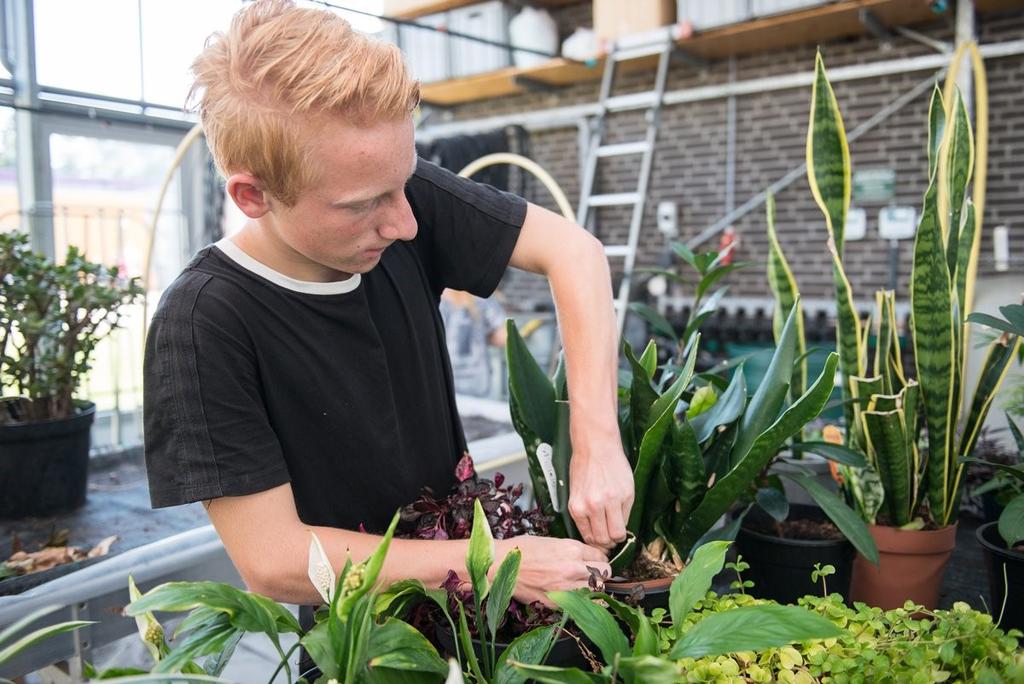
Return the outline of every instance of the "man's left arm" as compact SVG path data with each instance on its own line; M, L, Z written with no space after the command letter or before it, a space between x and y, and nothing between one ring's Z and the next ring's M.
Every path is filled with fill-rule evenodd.
M622 448L617 419L617 394L618 340L608 264L602 244L593 236L575 223L533 204L529 204L525 220L510 261L514 267L544 275L548 278L555 304L566 358L571 414L571 436L573 451L570 467L570 496L568 508L586 543L608 548L626 539L626 527L634 495L632 472Z

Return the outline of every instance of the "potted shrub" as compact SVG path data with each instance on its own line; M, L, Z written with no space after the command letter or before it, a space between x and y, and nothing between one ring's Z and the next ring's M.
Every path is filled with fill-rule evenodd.
M796 322L790 314L764 381L749 398L742 373L738 371L720 394L709 384L690 390L699 340L693 339L684 367L661 382L662 390L654 384L657 350L652 342L638 359L627 344L624 352L633 372L629 384L620 388L620 427L624 449L634 469L635 499L628 525L629 539L612 559L613 576L604 585L613 596L643 592L646 607L666 606L672 579L695 549L710 538L733 538L755 495L754 482L785 442L819 414L832 390L837 357L831 354L820 376L790 405L785 401L796 356ZM565 508L568 495L568 403L562 371L549 380L528 352L513 324L508 325L508 344L511 414L526 449L535 495L543 511L558 518L561 528L552 527L552 534L576 534ZM715 528L719 520L737 506L740 510L728 527ZM871 553L869 536L863 533L864 553ZM851 510L839 525L855 519Z
M865 454L868 468L839 467L845 491L868 524L882 556L877 567L858 557L855 565L851 597L885 608L899 607L908 599L932 609L936 605L944 567L955 545L956 523L962 491L963 457L970 455L1015 348L1003 338L991 344L972 401L964 403L967 330L963 314L972 285L968 262L980 231L980 220L967 194L974 162L973 139L968 115L959 94L948 104L935 89L929 111L929 182L915 239L910 295L916 380L903 368L896 325L894 293L882 291L876 295L877 342L873 356L869 354L866 333L855 309L843 262L843 234L850 201L850 160L842 119L820 55L817 59L807 144L808 177L815 199L824 214L833 266L837 309L837 337L846 423L846 444Z
M137 280L120 278L118 270L87 261L75 246L69 248L63 263L57 264L30 249L27 235L20 233L0 233L0 384L3 388L0 410L0 519L47 514L80 506L85 502L91 426L96 405L76 397L80 383L90 367L90 360L97 343L119 325L121 307L136 300L143 292Z

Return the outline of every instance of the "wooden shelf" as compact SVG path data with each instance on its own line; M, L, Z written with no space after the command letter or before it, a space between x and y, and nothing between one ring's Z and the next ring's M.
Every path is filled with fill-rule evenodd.
M444 11L478 3L483 0L386 0L384 12L385 16L401 19L413 19L417 17ZM559 7L574 4L581 4L584 0L532 0L531 5L547 7Z
M869 31L860 18L861 9L871 11L884 26L904 26L924 23L938 18L923 0L839 0L830 4L693 33L678 42L680 49L692 55L708 59L775 50L796 45L817 43L844 37L863 35ZM510 68L464 78L421 85L421 97L426 104L449 106L526 92L531 85L558 86L601 80L604 61L598 60L591 65L558 58L537 66L526 68ZM1024 8L1024 0L975 0L978 11L1001 11ZM651 68L656 60L647 58L621 64L624 70ZM441 0L419 3L432 6L466 4L473 0ZM549 0L549 4L566 4L565 0Z

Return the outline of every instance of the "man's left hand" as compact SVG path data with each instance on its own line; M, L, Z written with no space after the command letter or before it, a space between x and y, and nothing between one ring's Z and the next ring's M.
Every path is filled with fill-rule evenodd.
M568 509L586 543L604 549L610 549L627 538L626 527L634 497L634 486L632 470L616 433L614 440L606 440L601 444L575 446L570 463L570 493Z

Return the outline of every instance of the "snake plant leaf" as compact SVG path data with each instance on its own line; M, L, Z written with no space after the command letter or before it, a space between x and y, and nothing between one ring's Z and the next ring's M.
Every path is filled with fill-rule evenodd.
M936 83L929 105L928 150L928 175L929 181L935 174L937 169L940 151L943 142L946 119L945 108L940 89Z
M876 306L878 330L874 361L874 373L882 378L883 392L887 394L893 394L895 381L893 369L889 361L891 357L893 344L893 337L897 334L894 326L895 321L891 307L894 303L894 293L890 291L877 291L876 296Z
M955 271L959 260L961 215L974 164L974 142L970 119L960 92L956 88L952 105L952 124L946 128L944 145L946 157L940 160L939 174L940 184L938 205L940 210L940 218L946 238L947 262L951 276ZM964 245L963 250L969 254L973 243Z
M1014 421L1009 412L1004 412L1005 417L1009 428L1014 439L1020 456L1024 459L1024 435Z
M937 183L932 180L925 195L924 206L915 239L913 265L911 276L911 314L913 325L913 342L928 434L928 497L931 508L940 525L948 506L956 464L952 443L955 430L957 354L954 307L955 295L952 290L938 215L937 196Z
M902 526L913 518L911 484L914 473L911 471L913 460L907 452L908 447L905 423L901 410L895 409L887 411L865 411L862 417L865 427L864 432L869 450L872 452L885 493L883 507L891 525Z
M967 200L962 227L960 231L959 242L961 246L958 254L955 273L956 291L959 311L962 317L967 305L966 300L967 280L969 271L971 255L977 232L977 220L975 206L971 200Z
M1020 341L1018 337L1004 336L990 344L979 375L979 379L963 431L958 456L971 456L995 396L1007 373ZM948 505L944 512L944 520L948 522L954 520L958 512L959 497L952 498L959 491L963 472L963 465L959 465L956 470Z
M674 479L669 482L670 488L675 496L678 507L677 515L684 520L699 503L706 489L707 474L697 438L693 428L688 422L672 425L671 447L677 467L673 473Z
M834 386L834 376L838 363L838 356L833 352L827 358L821 373L804 394L790 406L768 427L757 437L741 460L706 492L701 502L686 521L683 527L673 534L670 540L681 554L686 555L693 547L695 542L702 537L733 504L742 492L748 488L756 475L764 468L785 442L819 414L826 404Z
M569 475L572 452L570 429L571 418L570 413L570 401L556 401L556 415L557 435L552 448L552 463L556 478L557 509L567 537L573 539L581 539L568 508L568 502L570 491L570 484Z
M733 450L732 466L743 459L753 443L779 415L785 403L793 371L797 345L799 306L797 299L788 316L777 345L763 379L748 403L741 420L738 438Z
M696 360L698 345L694 344L683 370L667 391L659 397L651 408L649 426L642 439L634 473L634 502L627 527L631 532L638 533L646 507L648 490L655 467L670 426L675 419L675 408L683 391L691 381Z
M773 313L773 334L777 344L780 339L785 322L793 308L797 308L797 352L799 359L794 367L790 387L790 397L794 400L805 391L807 380L807 371L806 348L803 311L799 301L800 294L795 278L779 242L775 225L775 196L769 192L766 199L767 227L769 242L768 269L768 280L775 299L775 305Z
M814 198L824 214L829 235L833 241L840 259L843 253L845 225L851 197L850 160L845 130L837 100L826 73L820 50L816 55L815 78L812 89L812 102L806 148L808 178Z
M863 453L844 445L821 441L803 441L790 445L791 450L797 453L809 453L821 456L834 462L852 467L861 468L866 467L867 463Z
M690 423L696 434L698 443L704 443L712 436L719 427L733 422L742 415L747 399L747 393L744 373L741 368L736 370L727 388L710 409L692 419Z
M507 338L506 350L509 379L510 401L526 426L542 441L551 444L556 437L555 390L551 381L537 363L520 334L513 320L509 319L506 323Z
M841 397L847 426L856 425L854 404L849 401L853 396L850 384L851 378L864 375L866 370L865 365L868 327L862 325L853 300L853 292L842 262L834 243L830 240L827 245L833 259L833 277L837 309L836 332L836 346L840 356L841 386ZM855 430L849 430L847 434L847 443L854 443Z
M640 444L649 425L651 408L659 396L652 385L653 371L648 370L649 360L653 356L656 364L656 349L653 339L648 345L641 357L638 361L628 341L623 340L623 347L624 355L632 370L632 380L630 386L630 399L629 404L634 444ZM649 353L654 350L653 354Z

